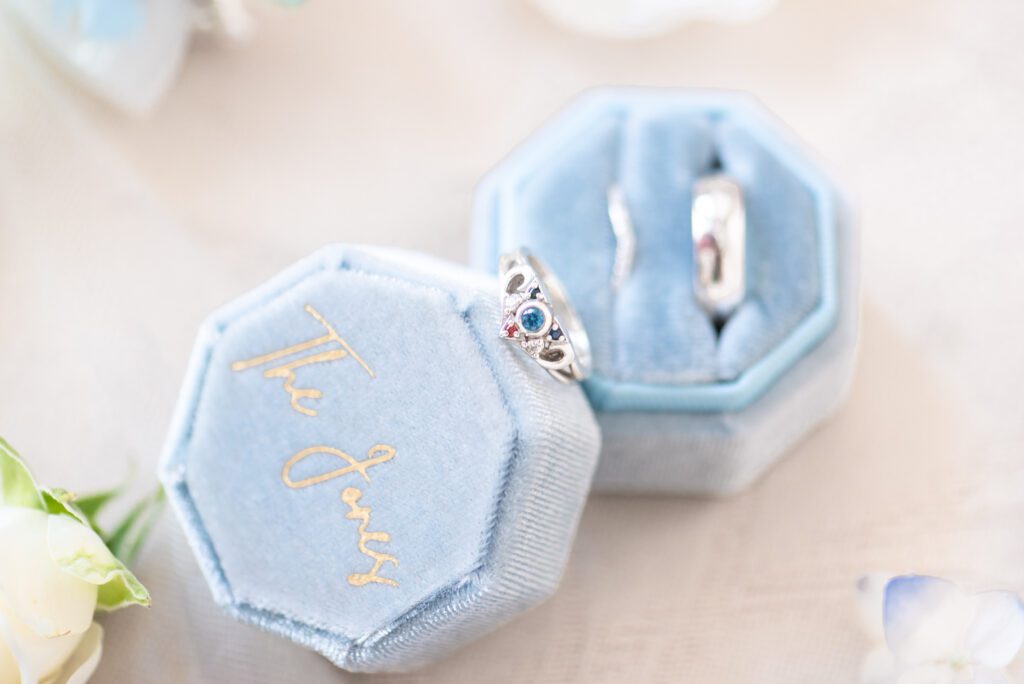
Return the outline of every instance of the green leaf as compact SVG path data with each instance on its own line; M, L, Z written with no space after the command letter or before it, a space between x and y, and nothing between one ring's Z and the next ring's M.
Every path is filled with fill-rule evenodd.
M16 451L4 439L0 437L0 504L42 510L46 510L43 498L30 472Z
M123 495L134 476L135 467L131 467L131 472L119 486L107 490L79 496L74 499L75 506L90 520L93 527L101 536L106 537L98 521L98 517L108 504ZM134 461L129 464L134 466Z
M139 605L148 607L152 602L148 591L136 577L118 560L120 567L110 580L99 587L97 602L97 609L108 612L130 605Z
M71 517L85 525L90 525L90 521L79 509L75 504L75 496L73 493L63 489L50 489L42 488L40 492L46 508L47 513L54 515L66 515Z
M124 487L122 486L116 488L81 496L74 499L74 502L77 507L85 516L91 520L95 520L96 516L112 501L123 493Z
M106 534L96 518L96 512L104 506L106 502L97 504L96 499L108 496L112 497L118 493L120 489L87 496L79 498L75 493L62 489L47 489L43 488L42 494L48 513L55 515L68 515L91 527L101 537L105 538Z
M165 495L162 488L158 487L152 494L139 502L130 510L122 521L105 540L108 546L115 555L129 564L133 563L146 539L157 521L165 506Z

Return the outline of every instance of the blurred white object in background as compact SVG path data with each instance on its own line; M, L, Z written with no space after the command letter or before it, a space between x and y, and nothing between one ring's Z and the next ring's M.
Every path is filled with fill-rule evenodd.
M153 111L176 78L194 29L208 31L232 42L241 42L252 34L254 20L242 0L1 0L25 39L88 90L119 109L136 115Z
M176 77L188 44L195 8L190 0L0 0L25 35L53 61L86 88L115 106L131 113L142 114L153 109Z
M255 20L245 5L244 0L194 0L199 9L195 25L199 29L218 33L229 41L240 42L248 38L252 35L255 25Z
M533 0L534 4L555 21L575 31L605 38L624 39L642 38L666 33L687 22L701 20L724 22L739 22L753 20L766 13L776 5L778 0Z

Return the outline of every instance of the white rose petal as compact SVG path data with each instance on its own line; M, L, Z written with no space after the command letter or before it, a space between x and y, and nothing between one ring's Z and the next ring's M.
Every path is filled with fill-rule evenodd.
M97 600L97 587L59 568L51 556L47 540L50 516L38 510L0 506L0 538L3 544L4 561L0 566L0 599L16 620L21 622L38 635L44 637L57 637L83 633L90 627Z
M120 568L120 564L101 539L92 529L67 516L50 516L48 521L47 540L50 558L62 569L91 584L100 585L110 580L112 574Z
M16 683L19 682L19 667L17 661L6 644L6 634L0 630L0 684Z
M50 638L40 636L19 620L5 606L0 606L0 684L16 684L20 682L31 682L46 678L60 669L62 665L78 647L83 638L83 634L70 634L62 637Z
M85 684L98 666L102 653L103 630L97 623L93 623L89 630L83 635L78 647L64 665L59 678L55 680L54 684Z
M40 489L14 449L0 437L0 609L0 684L85 684L95 671L102 653L103 629L91 620L97 609L113 610L128 605L149 605L149 592L112 553L78 508L69 504L71 496L63 490ZM157 494L145 504L149 507L162 501Z

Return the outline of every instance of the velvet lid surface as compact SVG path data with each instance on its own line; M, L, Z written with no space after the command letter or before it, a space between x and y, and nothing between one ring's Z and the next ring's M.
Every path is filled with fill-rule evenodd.
M595 374L586 387L597 411L712 411L740 409L756 399L832 329L837 318L836 203L832 190L785 130L749 98L731 93L607 88L585 94L503 161L479 186L474 219L474 260L478 267L494 271L499 253L525 245L546 260L564 282L589 331L594 352ZM700 176L720 172L730 176L742 186L747 207L747 298L719 332L698 304L692 291L690 217L693 184ZM610 286L616 243L608 215L608 189L620 187L638 239L633 272L617 292Z
M491 279L427 258L386 250L329 246L212 316L202 327L166 452L162 476L217 601L235 615L320 651L341 667L354 670L404 669L438 657L543 599L554 590L567 557L599 448L598 429L580 388L560 384L498 337L498 287Z

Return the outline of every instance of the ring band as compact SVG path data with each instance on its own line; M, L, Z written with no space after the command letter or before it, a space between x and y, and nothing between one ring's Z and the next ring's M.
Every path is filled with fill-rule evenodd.
M561 283L539 258L523 248L513 253L502 256L499 264L502 287L502 312L499 336L519 346L554 377L563 382L582 381L589 373L591 361L589 339L580 319L570 302Z
M745 267L746 213L742 189L733 179L721 174L716 174L698 179L694 186L691 216L691 226L694 264L693 277L694 293L701 307L720 324L738 307L745 297Z
M635 258L636 248L636 234L621 186L614 184L607 190L607 212L615 240L615 254L612 271L611 286L613 291L618 291L630 276Z

